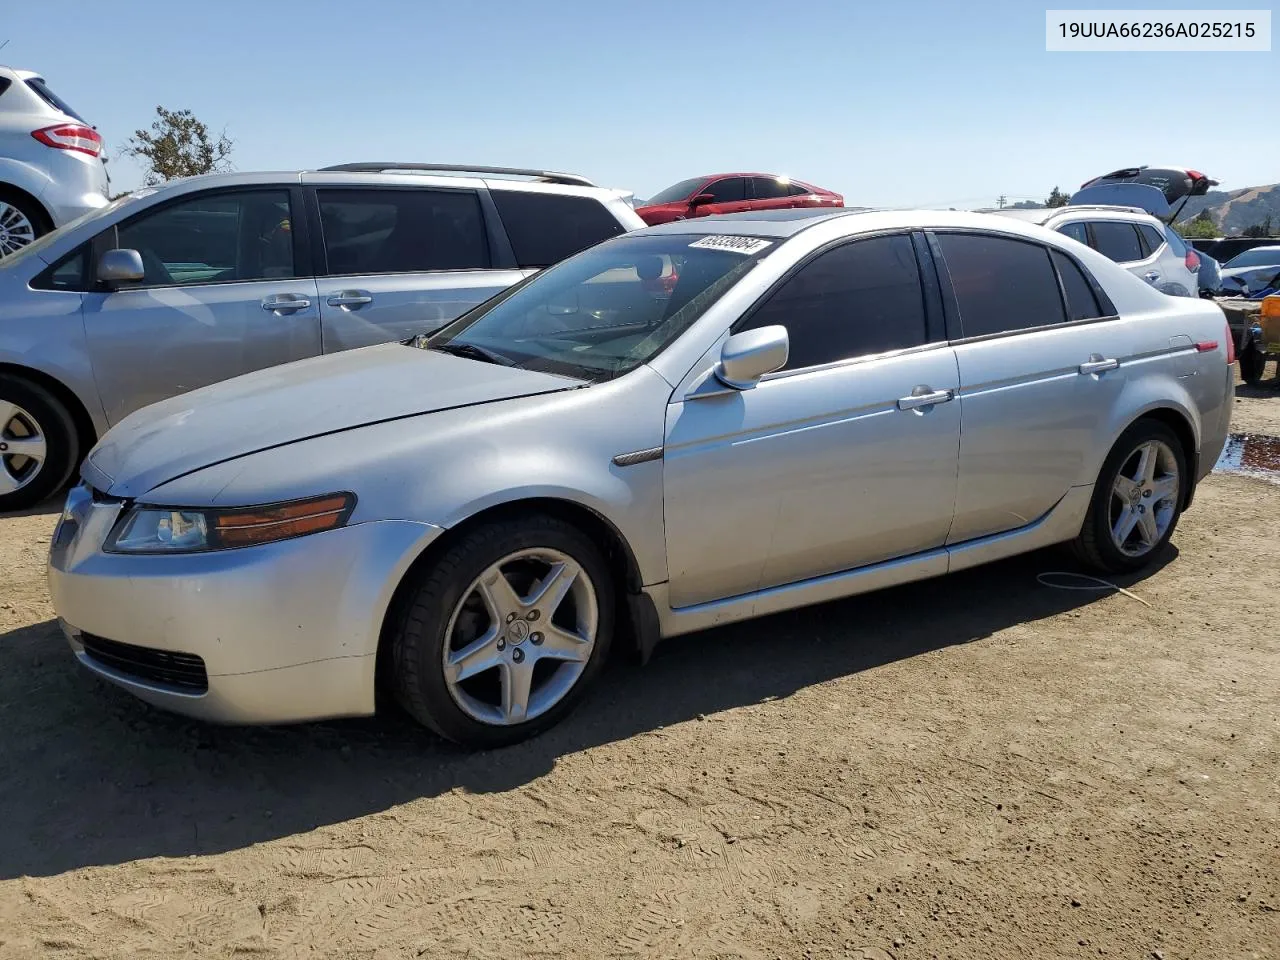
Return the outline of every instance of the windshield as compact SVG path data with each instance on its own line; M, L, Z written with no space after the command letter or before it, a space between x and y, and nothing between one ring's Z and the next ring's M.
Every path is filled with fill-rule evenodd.
M536 275L484 305L465 314L435 334L417 338L412 345L492 362L599 382L616 377L652 359L683 332L778 243L764 238L665 234L624 237L598 245Z
M1280 265L1280 247L1269 247L1252 249L1239 254L1223 265L1227 268L1263 266Z
M677 202L688 199L693 193L696 188L707 181L708 177L701 177L686 180L666 188L647 200L645 204L661 204Z
M88 222L104 217L128 203L153 191L145 190L120 197L99 208L90 211L54 230L42 236L8 256L0 259L0 269L14 268L33 256L41 255L46 248L59 241L71 231Z

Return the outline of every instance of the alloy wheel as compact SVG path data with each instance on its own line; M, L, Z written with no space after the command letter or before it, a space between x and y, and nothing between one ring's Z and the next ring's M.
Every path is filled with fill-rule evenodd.
M29 217L16 207L4 201L0 201L0 258L7 256L30 244L35 238L35 227Z
M48 449L46 437L37 420L27 411L16 404L0 399L0 494L12 493L28 485L40 472L47 457Z
M599 623L597 591L582 566L566 554L546 547L515 551L488 567L471 583L449 618L443 652L444 681L455 703L472 719L489 725L509 726L527 722L547 712L566 697L581 677L594 651Z
M1113 543L1125 556L1143 557L1161 542L1176 517L1180 493L1180 477L1177 457L1169 445L1160 440L1149 440L1140 444L1122 464L1113 482L1109 507L1109 522Z

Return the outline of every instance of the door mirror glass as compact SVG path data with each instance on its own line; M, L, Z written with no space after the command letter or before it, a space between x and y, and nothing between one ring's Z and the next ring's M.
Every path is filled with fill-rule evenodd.
M112 287L126 283L142 281L146 275L141 255L136 249L112 249L104 252L98 262L96 276L98 281Z
M780 369L786 365L789 351L789 340L786 328L780 324L758 328L733 335L726 340L722 348L720 360L715 368L715 375L725 385L741 390L750 388L765 375Z
M716 202L716 197L709 193L703 193L692 198L691 205L695 207L703 205L711 204Z

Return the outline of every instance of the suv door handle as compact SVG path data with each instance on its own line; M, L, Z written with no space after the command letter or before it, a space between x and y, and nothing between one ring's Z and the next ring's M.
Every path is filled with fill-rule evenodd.
M346 290L329 297L326 301L328 305L336 307L357 307L373 302L373 297L364 291L356 290Z
M265 311L274 312L286 311L293 312L311 307L311 303L309 299L288 294L268 296L262 299L261 306Z
M1155 271L1150 271L1144 274L1144 277L1148 282L1153 284L1160 279L1160 274Z
M1104 359L1095 353L1088 362L1080 364L1078 371L1081 375L1098 374L1107 371L1117 369L1120 365L1118 359Z
M951 401L955 396L955 390L945 390L935 391L927 386L914 388L912 395L899 399L896 404L900 410L911 410Z

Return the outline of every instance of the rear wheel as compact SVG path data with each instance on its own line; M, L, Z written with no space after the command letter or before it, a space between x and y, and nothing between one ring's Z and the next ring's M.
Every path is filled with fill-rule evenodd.
M50 230L51 226L46 215L33 201L15 195L0 189L0 259L7 256L26 246Z
M1250 343L1242 351L1239 358L1239 362L1242 379L1248 384L1255 385L1262 381L1266 362L1266 357L1254 344Z
M26 508L48 497L63 485L74 469L78 450L78 440L72 418L63 405L45 389L25 379L0 374L0 512Z
M535 516L476 528L450 547L426 569L403 603L390 639L392 679L399 703L414 717L448 739L471 747L496 747L525 739L557 723L575 706L604 662L613 634L614 592L607 565L594 543L576 528L553 517Z
M1094 490L1090 508L1074 546L1082 561L1102 571L1115 573L1133 571L1146 566L1172 536L1178 520L1189 480L1186 454L1176 433L1162 422L1142 419L1124 432L1105 461Z

